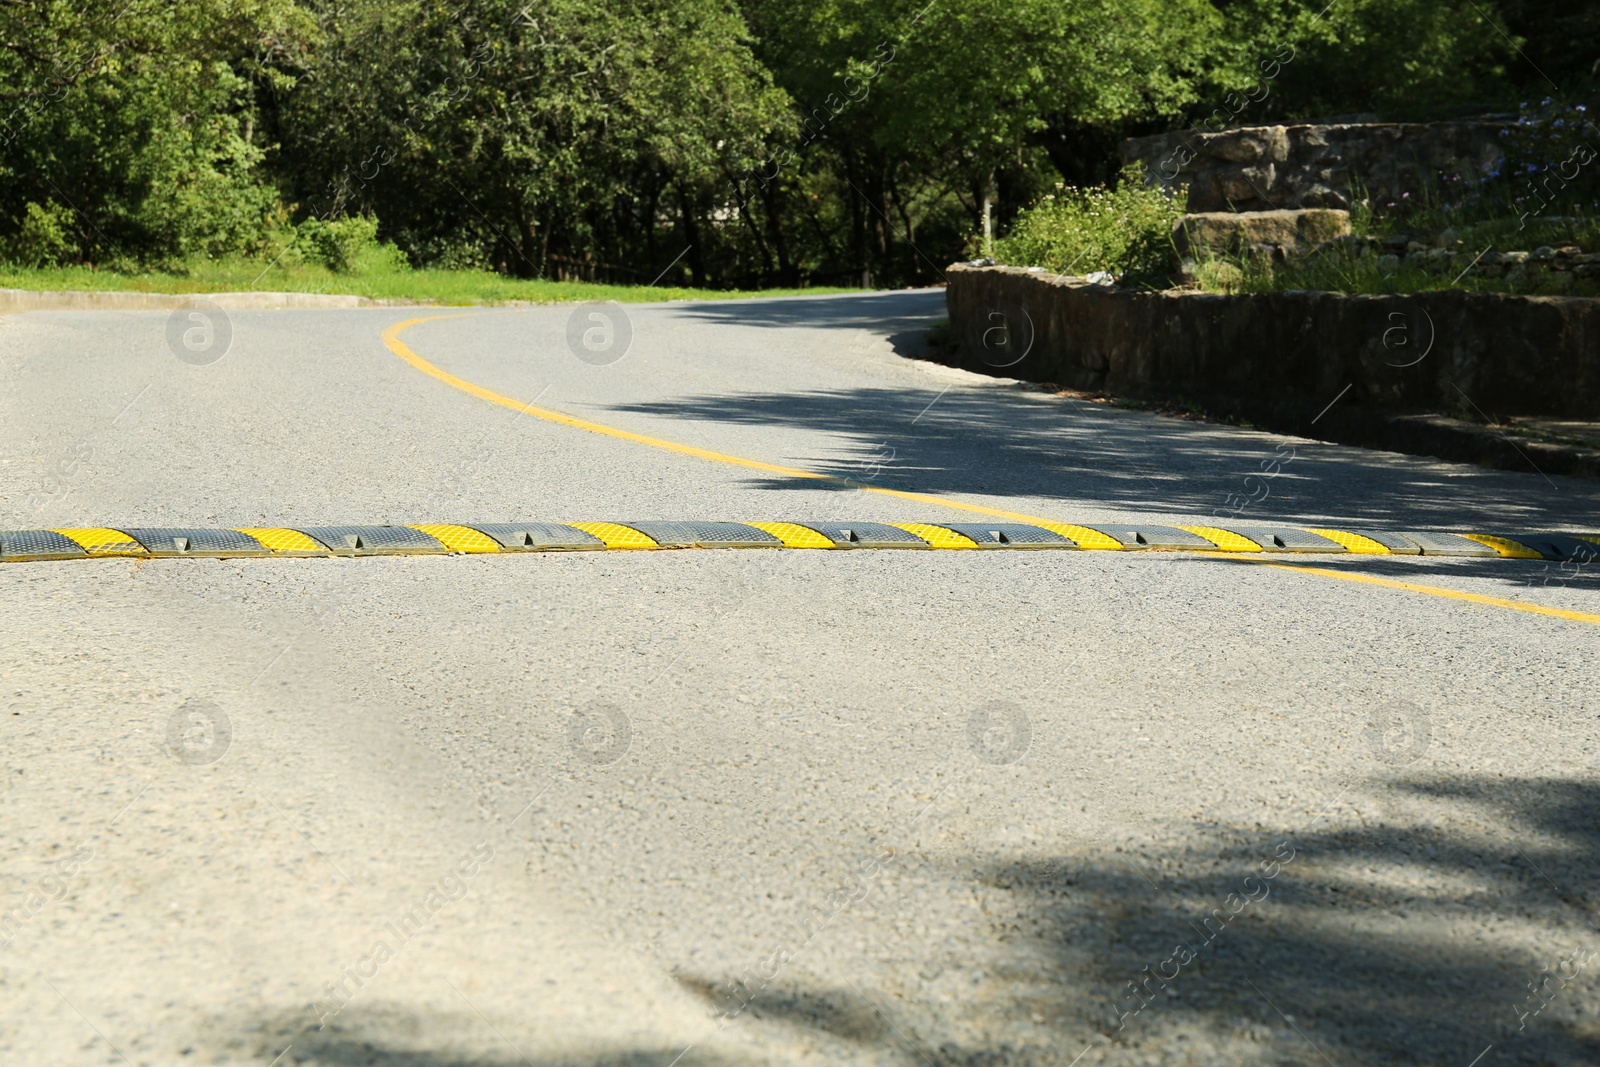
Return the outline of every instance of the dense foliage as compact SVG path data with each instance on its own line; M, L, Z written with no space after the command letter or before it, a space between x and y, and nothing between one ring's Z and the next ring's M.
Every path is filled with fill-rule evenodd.
M1588 6L1521 0L812 0L107 0L17 0L0 5L0 258L19 264L170 265L245 255L267 264L303 260L342 270L378 239L416 266L488 267L509 275L702 285L897 284L937 281L941 265L976 249L986 215L1000 234L1051 188L1102 185L1116 178L1120 138L1179 126L1373 111L1405 119L1498 108L1552 96L1576 106L1592 89L1600 25ZM1029 214L1015 240L1062 206Z
M1040 266L1054 273L1085 275L1100 273L1157 277L1175 270L1179 264L1172 236L1173 225L1184 212L1183 196L1169 198L1164 192L1145 183L1138 168L1129 168L1118 187L1068 187L1063 184L1018 215L1009 235L995 243L994 256L1002 262Z

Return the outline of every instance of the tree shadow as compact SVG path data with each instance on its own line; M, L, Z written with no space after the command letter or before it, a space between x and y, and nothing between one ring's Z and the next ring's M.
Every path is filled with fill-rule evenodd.
M1202 565L1251 567L1267 562L1295 567L1324 567L1403 582L1427 583L1456 579L1490 582L1498 587L1494 592L1506 599L1537 602L1552 592L1563 589L1600 597L1600 564L1500 558L1298 554L1252 555L1245 557L1222 555L1183 555L1181 560Z
M927 323L943 317L947 311L944 288L841 295L780 297L717 302L697 302L673 307L687 317L707 322L741 327L879 330L898 319L916 319Z
M929 866L984 897L990 981L963 1005L901 997L871 985L808 983L785 972L747 1000L735 1021L783 1041L792 1058L923 1065L1210 1064L1485 1067L1501 1062L1576 1065L1600 1062L1593 971L1600 969L1599 784L1594 780L1425 775L1399 768L1400 777L1351 787L1311 822L1208 823L1038 855L929 857ZM437 1035L483 1030L482 1021L371 1007L347 1012L325 1031L313 1030L302 1014L255 1022L255 1043L272 1055L293 1041L293 1062L349 1067L667 1066L721 1067L771 1061L772 1043L758 1039L745 1054L650 1045L576 1053L507 1045L503 1053L465 1054ZM676 975L714 1009L726 977ZM919 972L936 959L939 946L919 943L907 963ZM962 956L983 954L965 939Z
M1380 528L1490 526L1576 530L1600 527L1600 483L1590 479L1552 478L1470 467L1187 421L1069 399L1024 399L1000 385L915 391L870 386L795 393L735 393L613 405L612 410L658 418L806 430L845 444L809 461L809 469L865 484L927 492L1042 497L1082 506L1185 514L1197 520L1253 525L1319 522L1336 515L1339 522ZM753 484L767 489L816 488L817 481L766 477ZM1093 521L1095 514L1074 514L1074 521Z
M1482 1067L1497 1063L1592 1064L1600 1061L1591 972L1600 966L1600 913L1595 902L1600 785L1563 779L1437 778L1380 785L1366 811L1325 813L1306 828L1206 824L1179 844L1148 848L1104 842L1079 854L977 864L976 881L1015 907L989 907L997 937L1016 958L1044 959L1043 973L1019 965L1007 988L986 994L977 1031L902 1001L889 1014L863 990L805 989L780 978L750 1004L752 1016L825 1031L860 1047L867 1058L929 1065L1105 1063L1415 1065ZM1043 1023L1030 1038L1015 1022L1030 1015Z
M685 1052L682 1045L623 1047L585 1051L559 1051L514 1045L477 1015L442 1013L423 1015L413 1010L376 1005L352 1009L322 1030L306 1023L302 1012L249 1020L242 1027L265 1064L281 1054L281 1065L313 1065L317 1067L623 1067L664 1067ZM440 1032L457 1035L472 1033L498 1039L500 1050L491 1053L459 1051L437 1037ZM681 1061L686 1067L730 1067L746 1063L698 1047Z
M1499 1050L1481 1062L1600 1063L1600 1030L1580 1016L1594 1007L1563 987L1600 962L1600 935L1593 902L1600 788L1590 781L1440 778L1396 783L1387 789L1405 812L1345 828L1326 822L1308 829L1213 828L1194 844L1146 853L996 865L983 878L1017 897L1037 919L1039 936L1062 947L1064 966L1090 961L1084 973L1100 1002L1099 1041L1113 1045L1206 1031L1271 1045L1297 1060L1355 1064L1469 1064L1489 1046ZM1453 806L1458 830L1443 829L1435 815ZM1540 979L1550 1007L1528 992Z

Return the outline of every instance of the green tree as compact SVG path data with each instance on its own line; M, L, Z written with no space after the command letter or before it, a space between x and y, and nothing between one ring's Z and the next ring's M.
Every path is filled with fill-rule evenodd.
M176 6L149 0L128 0L106 7L56 0L0 6L0 226L0 234L17 235L29 221L28 204L55 202L71 214L63 236L65 259L169 259L232 250L260 241L275 206L275 191L259 170L264 154L253 142L255 84L284 78L275 67L276 52L294 48L310 25L290 0L193 0Z

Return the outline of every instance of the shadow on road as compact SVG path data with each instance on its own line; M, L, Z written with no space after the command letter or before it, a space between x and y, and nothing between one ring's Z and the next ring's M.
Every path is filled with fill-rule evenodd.
M946 317L946 302L943 288L840 296L790 297L676 305L688 317L711 323L745 327L791 328L796 327L878 331L898 318L915 318L930 323Z
M1551 591L1568 590L1600 598L1600 565L1517 559L1407 556L1286 554L1252 554L1248 557L1221 555L1185 555L1177 558L1207 566L1255 567L1267 562L1294 567L1321 567L1400 582L1423 584L1447 583L1454 578L1492 583L1494 588L1469 590L1510 600L1545 604Z
M1459 466L1442 467L1436 462L1163 417L1064 398L1027 398L1003 387L956 387L941 394L932 387L919 391L861 388L793 393L726 394L617 405L612 409L659 418L819 431L847 443L842 450L811 463L812 469L861 482L934 493L952 492L1053 498L1074 509L1073 521L1094 520L1088 508L1171 512L1242 525L1318 521L1337 515L1342 522L1390 528L1478 525L1576 530L1600 527L1600 482L1556 478L1554 490L1543 477ZM779 478L757 482L764 489L817 488L816 483Z
M1586 779L1407 776L1353 787L1308 824L1202 824L1172 839L1096 841L1063 855L923 859L986 903L972 912L994 949L980 962L986 977L955 1002L934 997L919 978L938 958L942 945L911 938L897 954L898 990L807 984L787 972L758 993L728 1034L758 1039L748 1058L697 1047L680 1063L708 1067L767 1061L774 1044L841 1061L944 1065L1124 1064L1334 1064L1340 1067L1522 1063L1577 1065L1600 1062L1594 973L1600 966L1596 859L1600 859L1600 785ZM367 1008L320 1033L293 1019L257 1022L257 1041L275 1052L292 1039L297 1063L383 1067L501 1067L566 1063L590 1067L673 1063L681 1049L643 1048L579 1055L525 1047L486 1059L427 1049L433 1035L484 1029L472 1018L429 1019ZM732 976L677 976L711 1005ZM895 924L907 919L887 885L883 913Z

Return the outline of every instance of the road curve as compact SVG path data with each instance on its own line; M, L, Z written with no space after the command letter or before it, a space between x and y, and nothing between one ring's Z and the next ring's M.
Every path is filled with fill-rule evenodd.
M1574 1062L1600 1057L1588 956L1600 948L1594 865L1600 579L1586 563L1414 556L1272 558L1157 552L786 552L716 551L0 563L6 644L0 804L0 1062L398 1065L903 1063ZM751 302L443 311L48 312L0 317L0 528L241 528L597 520L945 523L994 513L1057 521L1211 526L1223 510L1253 527L1600 530L1600 488L1588 481L1483 470L1079 403L918 361L923 327L943 314L941 293L909 292Z

